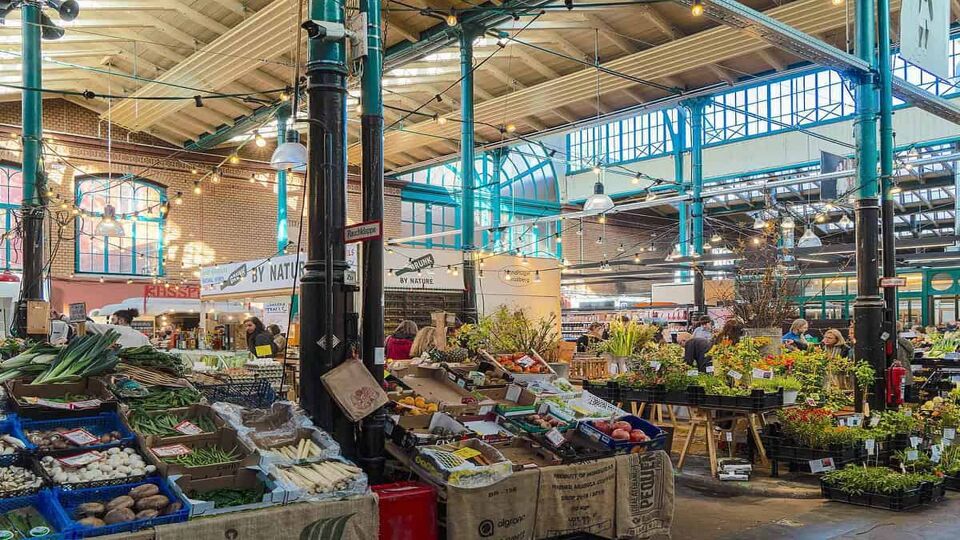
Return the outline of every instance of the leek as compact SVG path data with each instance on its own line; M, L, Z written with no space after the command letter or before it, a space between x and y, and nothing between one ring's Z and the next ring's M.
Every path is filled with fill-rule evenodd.
M50 363L46 370L35 379L32 384L50 384L70 382L112 370L119 361L116 352L109 349L116 343L120 336L117 332L111 330L101 335L88 335L77 338L65 347Z

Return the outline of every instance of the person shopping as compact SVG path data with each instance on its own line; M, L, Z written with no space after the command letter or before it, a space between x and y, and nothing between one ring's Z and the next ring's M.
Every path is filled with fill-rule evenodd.
M403 320L391 335L386 338L385 343L385 357L392 360L407 360L411 358L410 354L414 339L418 331L418 327L416 323L410 320Z
M783 345L789 350L799 350L803 351L807 349L809 345L806 338L806 333L809 329L809 325L805 319L795 319L792 324L789 331L783 335L782 340Z
M577 352L588 352L598 343L603 340L604 328L603 324L596 322L592 322L588 327L586 332L578 338L576 342L577 348Z
M246 341L248 349L255 358L269 358L275 356L277 352L277 347L272 335L265 327L261 320L257 317L249 317L243 321L243 325L246 335Z

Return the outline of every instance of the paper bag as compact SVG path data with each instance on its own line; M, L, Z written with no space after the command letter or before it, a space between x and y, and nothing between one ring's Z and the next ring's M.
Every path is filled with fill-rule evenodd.
M616 487L616 461L610 458L598 461L541 469L538 496L536 534L537 539L550 538L577 532L587 532L605 538L615 538L615 525Z
M346 361L321 377L322 383L349 420L356 423L389 402L385 392L367 369L359 360L352 359Z
M533 540L536 522L537 506L537 493L539 478L539 470L529 470L515 473L511 476L488 487L469 489L447 487L447 515L452 517L447 521L447 540Z
M674 506L674 478L671 461L665 452L659 451L643 454L630 454L617 456L617 490L616 529L618 538L642 539L660 535L669 535L672 522Z

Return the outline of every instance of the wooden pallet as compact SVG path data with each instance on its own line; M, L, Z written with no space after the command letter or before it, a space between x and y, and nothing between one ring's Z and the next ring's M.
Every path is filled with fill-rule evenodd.
M604 379L609 376L608 360L591 355L585 355L579 352L570 363L569 378L572 381L593 380Z

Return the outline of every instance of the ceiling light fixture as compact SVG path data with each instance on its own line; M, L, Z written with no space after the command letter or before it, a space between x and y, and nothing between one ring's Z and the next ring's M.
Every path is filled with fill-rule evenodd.
M116 219L115 208L109 204L104 207L102 218L97 225L94 232L95 236L112 237L125 237L125 232L122 226Z
M694 0L691 9L691 14L696 17L702 16L704 12L704 9L702 0Z
M299 133L295 130L288 130L286 137L286 142L278 146L272 155L270 164L276 171L287 170L292 170L296 172L305 172L308 159L308 150L303 144L299 142Z
M615 206L614 203L610 197L604 193L604 187L602 183L597 181L594 187L594 194L589 197L584 203L583 207L583 211L588 214L601 214L611 209Z
M255 145L260 148L261 148L265 147L267 143L265 139L259 132L260 131L255 131L254 134L254 139Z
M816 234L813 230L813 228L808 226L803 234L797 242L797 247L804 248L821 247L822 243L821 239Z

